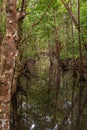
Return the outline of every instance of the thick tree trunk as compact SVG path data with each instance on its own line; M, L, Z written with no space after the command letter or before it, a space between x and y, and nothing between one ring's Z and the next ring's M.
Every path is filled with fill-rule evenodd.
M6 36L5 40L2 45L1 50L1 63L0 67L1 71L0 78L0 130L9 130L10 128L10 111L11 95L11 89L13 78L15 65L17 54L18 56L18 52L16 48L16 45L18 41L18 37L17 32L18 32L17 21L16 4L16 0L7 0L6 3Z
M20 124L20 116L21 116L18 111L18 105L20 101L20 99L18 99L18 91L19 93L18 88L21 90L22 89L20 85L20 77L19 72L23 66L22 63L22 53L24 50L23 45L22 47L22 43L21 41L23 37L23 21L26 15L27 0L22 0L21 3L21 7L20 12L18 16L18 31L19 41L17 45L17 48L19 53L18 54L17 60L16 63L15 72L14 76L15 74L14 84L12 90L12 96L11 105L11 109L14 114L14 120L13 118L14 122L13 120L14 126L15 127L14 130L17 130ZM21 103L22 101L22 94L21 96Z

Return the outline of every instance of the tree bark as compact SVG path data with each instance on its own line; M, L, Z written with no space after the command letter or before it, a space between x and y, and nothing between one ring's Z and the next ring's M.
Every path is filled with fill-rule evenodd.
M82 79L83 71L83 67L82 69L83 65L83 57L82 48L81 37L81 33L80 20L80 0L78 0L78 38L79 50L80 64L80 71L81 77Z
M10 112L11 96L11 88L13 80L14 70L15 66L16 58L18 54L18 52L16 48L16 45L18 41L18 36L17 31L18 33L17 20L16 4L16 0L7 0L6 3L6 32L5 41L3 41L1 49L1 60L0 65L1 69L0 80L0 129L3 130L10 130Z
M18 85L20 84L20 76L19 72L23 66L22 63L22 53L24 50L22 49L24 49L21 42L23 35L23 21L26 15L27 0L22 0L21 5L21 9L19 13L19 15L17 15L17 19L18 19L17 23L18 25L18 29L19 43L17 45L18 53L19 51L16 63L15 72L14 74L15 76L13 80L14 80L13 89L12 87L12 92L11 105L12 109L11 109L14 114L15 112L14 117L14 121L13 121L15 128L14 127L15 130L19 128L18 127L20 124L20 115L18 111L18 105L19 101L18 96L18 88L22 86ZM21 98L22 100L22 96L21 94ZM20 89L21 91L21 88Z

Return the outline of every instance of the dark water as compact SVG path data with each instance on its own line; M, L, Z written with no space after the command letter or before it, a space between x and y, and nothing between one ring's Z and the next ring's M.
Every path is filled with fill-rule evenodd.
M39 67L37 75L39 75L35 78L31 78L31 80L27 80L24 76L21 76L21 86L27 91L27 95L22 93L19 93L17 97L18 105L17 110L17 114L14 114L14 111L11 112L11 130L87 130L87 82L85 81L80 82L79 79L79 74L73 77L73 72L70 71L66 72L60 72L56 70L49 71L49 65L44 65L47 67L41 66L43 67ZM16 115L16 120L14 124L14 119Z

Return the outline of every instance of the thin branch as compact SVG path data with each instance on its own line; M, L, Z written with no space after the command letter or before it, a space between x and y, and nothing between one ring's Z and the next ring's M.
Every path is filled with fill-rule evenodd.
M26 0L22 0L21 7L18 19L20 21L24 19L26 15L26 10L28 1Z
M73 21L76 27L78 28L78 22L73 14L71 9L69 8L68 4L63 1L65 0L61 0L67 10Z
M36 22L34 22L31 26L29 31L26 36L21 42L21 43L25 42L28 37L29 37L31 33L33 28L40 23L46 14L46 13L48 10L50 6L50 3L47 8L44 12L40 19Z

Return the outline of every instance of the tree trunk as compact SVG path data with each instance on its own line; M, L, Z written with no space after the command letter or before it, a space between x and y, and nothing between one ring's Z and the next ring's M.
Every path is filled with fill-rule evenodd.
M55 42L54 40L55 46L56 56L59 63L59 61L61 50L61 44L58 37L58 30L57 21L57 17L56 10L53 9L54 17L53 21L54 19L54 36Z
M18 24L17 22L18 26L18 30L19 42L17 45L17 47L19 54L18 52L17 62L16 60L15 74L13 75L15 75L13 88L12 89L12 93L11 108L13 109L11 109L14 114L15 112L14 117L14 121L13 121L15 128L14 127L15 130L19 128L18 127L20 124L20 115L18 111L18 105L20 101L18 98L18 87L21 91L21 88L19 88L20 86L20 80L19 69L20 71L23 66L22 63L22 53L24 50L22 49L24 49L21 42L23 35L23 21L25 17L26 14L27 0L22 0L21 4L21 8L20 12L18 16L18 22L17 20ZM22 100L22 94L21 96L21 102Z
M83 65L83 57L82 48L81 37L81 33L80 20L80 0L78 0L78 38L79 50L80 64L80 74L81 78L80 76L81 79L83 75L83 67L82 69Z
M66 24L66 55L68 59L68 51L69 39L69 23L67 22L69 22L67 18L66 19L67 23Z
M72 55L74 64L73 68L74 70L75 64L75 54L74 41L74 28L72 18L71 20L71 35L72 39L71 37L72 41ZM70 6L72 12L73 3L73 0L70 0Z
M18 32L17 21L16 4L16 0L7 0L6 3L6 32L5 41L3 41L1 49L1 60L0 65L1 69L0 80L0 129L5 130L9 130L10 128L10 111L11 95L11 88L13 80L14 70L15 66L16 58L18 54L18 52L16 48L16 45L18 41L18 37L17 32Z

